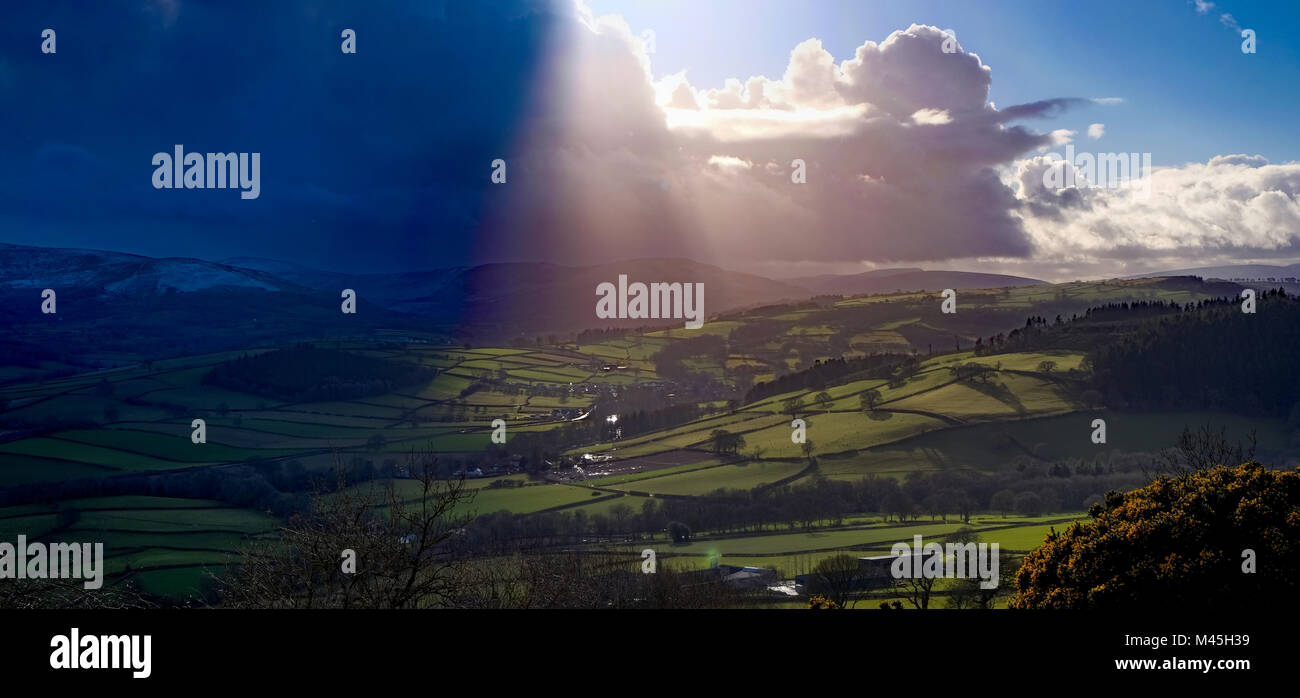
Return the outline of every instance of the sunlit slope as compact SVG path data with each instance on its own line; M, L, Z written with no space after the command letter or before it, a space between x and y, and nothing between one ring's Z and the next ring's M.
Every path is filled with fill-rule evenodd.
M680 449L710 450L714 429L744 435L747 453L758 447L763 458L798 458L804 455L801 445L792 441L792 420L801 419L817 454L826 455L874 447L928 432L972 423L1024 419L1071 412L1082 408L1075 396L1049 373L1037 373L1042 361L1053 361L1067 370L1078 366L1083 356L1059 352L1011 354L975 358L968 355L947 356L922 363L916 374L893 388L882 380L860 380L820 390L794 391L750 403L732 411L703 418L674 428L626 439L574 449L572 453L602 453L622 458L650 455ZM977 379L960 379L949 369L956 365L973 361L990 367L1002 365ZM870 390L880 394L875 409L863 409L861 396ZM832 401L824 405L817 402L817 394L825 391ZM799 401L800 407L790 406L790 401Z

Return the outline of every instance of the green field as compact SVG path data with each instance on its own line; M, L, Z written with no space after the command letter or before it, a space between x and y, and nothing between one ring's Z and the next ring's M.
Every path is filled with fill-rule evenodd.
M233 508L214 501L138 496L122 496L67 500L56 505L34 505L0 508L0 536L7 540L23 534L29 541L104 544L106 583L125 578L133 580L143 591L175 599L197 596L204 578L235 558L239 549L256 536L272 534L281 522L263 513Z
M642 479L630 483L610 485L613 489L631 490L655 494L704 495L721 488L750 489L766 484L771 484L799 473L808 466L804 463L788 463L777 461L766 461L695 469L687 472Z
M965 471L997 476L1069 459L1090 465L1127 454L1152 454L1172 445L1183 428L1208 423L1226 427L1235 439L1255 429L1261 450L1281 453L1293 439L1285 421L1211 412L1136 413L1094 408L1081 394L1088 378L1084 350L1009 351L975 356L973 341L1017 328L1041 308L1138 300L1195 301L1204 296L1146 279L961 291L956 316L941 315L936 293L902 293L828 299L734 312L711 320L700 331L673 329L548 339L545 346L485 347L348 339L332 345L373 358L394 358L432 368L413 384L349 399L291 402L204 385L205 374L224 362L273 347L151 361L41 381L63 364L0 368L0 462L0 487L62 483L152 473L245 472L253 467L293 465L314 473L341 464L392 465L412 450L431 449L446 463L495 465L494 473L509 472L514 440L576 431L641 389L628 410L645 413L672 405L696 408L687 416L639 433L566 442L544 457L555 464L547 472L509 477L517 486L492 486L493 477L467 480L476 498L457 512L463 514L567 512L602 518L667 498L709 504L716 490L759 490L779 482L798 487L822 482ZM284 524L273 516L216 501L139 495L31 503L0 509L0 533L102 540L109 546L110 573L132 576L148 591L177 599L195 594L202 576L230 561L240 547ZM661 531L650 531L672 561L700 566L715 552L725 561L801 570L838 551L879 551L914 534L939 537L960 528L954 521L883 524L878 513L853 514L840 528L725 536L701 530L689 545L666 546ZM825 383L746 401L745 390L823 360L864 357L876 351L911 354L916 364L895 376L865 372L840 375ZM1007 550L1027 551L1078 513L1053 513L1035 518L977 515L971 523ZM715 429L744 436L744 446L733 453L713 453ZM669 364L659 352L703 340L713 346ZM499 417L508 423L506 448L493 451L491 422ZM795 417L804 421L811 454L791 439ZM955 369L971 362L993 369L981 377L960 377ZM193 444L190 438L194 418L206 422L207 444ZM1092 420L1106 420L1107 443L1092 443ZM393 481L402 498L414 496L414 481L400 478ZM876 408L865 411L860 400L868 390L880 393Z

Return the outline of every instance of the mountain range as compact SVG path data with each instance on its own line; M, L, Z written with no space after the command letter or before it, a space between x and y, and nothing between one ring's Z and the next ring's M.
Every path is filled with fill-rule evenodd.
M199 353L299 338L353 336L380 329L422 333L449 340L483 342L568 332L598 326L678 325L678 321L637 319L602 321L595 317L596 285L627 275L628 281L704 283L706 315L781 302L802 301L816 295L849 295L905 291L1023 286L1048 283L1032 278L972 272L895 268L852 274L773 279L679 258L641 259L582 266L524 262L499 263L390 274L349 274L312 268L285 261L251 257L234 257L215 262L189 258L155 258L110 251L22 246L0 243L0 329L5 329L0 358L26 357L27 362L62 356ZM1293 276L1300 267L1249 266L1198 269L1142 276L1189 274L1236 278L1244 275ZM359 300L356 315L340 313L342 290L354 289ZM42 289L57 290L57 315L40 313Z
M1007 286L1046 283L1033 279L987 274L902 268L839 276L829 275L777 280L684 259L642 259L583 266L569 266L547 263L500 263L390 274L344 274L271 259L238 256L214 262L188 258L154 258L109 251L33 247L0 244L0 296L14 298L1 318L15 323L31 310L32 289L54 288L62 298L85 298L110 316L146 312L152 300L180 293L202 308L218 302L239 307L242 316L278 315L277 306L311 305L318 312L337 313L341 290L351 287L363 302L361 317L367 304L389 312L378 314L385 324L410 325L418 317L427 328L496 336L577 330L599 324L594 315L596 285L626 275L629 281L704 283L706 314L783 301L797 301L821 294L847 295L905 290ZM647 323L636 319L606 323L629 326ZM398 315L413 316L399 323ZM77 313L65 303L66 312Z

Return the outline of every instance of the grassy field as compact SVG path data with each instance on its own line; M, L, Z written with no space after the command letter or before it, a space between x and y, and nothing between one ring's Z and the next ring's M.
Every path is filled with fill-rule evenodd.
M613 489L633 490L653 494L704 495L721 488L750 489L791 477L801 472L807 467L806 463L787 463L776 460L696 469L686 472L641 479L630 483L609 485Z
M1254 429L1261 448L1279 448L1286 443L1282 420L1252 419L1217 412L1193 412L1142 414L1099 410L1032 419L994 422L939 430L869 449L842 458L822 459L821 470L828 478L855 479L868 474L900 475L917 470L942 470L952 468L968 468L989 472L1005 469L1014 459L1026 457L1045 462L1072 458L1087 460L1104 459L1109 455L1130 452L1155 453L1174 444L1183 428L1209 423L1226 427L1229 438L1239 441ZM1107 422L1107 444L1098 444L1091 441L1092 421L1098 417Z
M143 591L175 599L197 596L204 578L234 558L241 546L254 537L273 533L281 522L263 513L229 507L216 501L140 496L73 499L53 505L34 505L0 508L0 538L11 541L21 534L34 542L104 543L106 584L130 577Z
M1020 326L1039 308L1130 300L1195 301L1197 294L1147 279L961 291L956 316L941 315L936 293L883 294L744 311L711 320L700 330L671 329L613 336L604 341L521 347L476 347L355 340L331 342L337 349L439 369L435 377L365 398L291 402L204 385L204 376L221 363L272 348L165 359L42 380L63 365L0 368L0 431L0 487L262 463L299 464L310 470L350 461L394 462L413 449L429 448L447 459L479 457L491 444L493 419L507 420L507 441L562 427L634 386L656 391L654 408L682 400L655 355L676 343L706 337L728 340L724 351L685 357L680 366L706 385L694 400L702 415L688 422L603 443L566 443L567 458L599 453L613 460L546 474L555 481L510 476L523 486L492 487L488 478L469 481L477 496L461 513L572 511L594 516L624 505L636 512L652 496L703 497L719 489L753 489L779 482L806 485L813 471L801 446L791 441L793 417L804 420L819 474L839 480L961 469L999 474L1020 458L1040 462L1154 451L1171 446L1182 427L1214 422L1238 436L1255 427L1261 448L1281 448L1289 441L1284 422L1213 413L1132 414L1086 408L1073 381L1083 375L1084 353L1054 350L974 356L972 339ZM207 500L157 497L103 497L0 508L0 532L102 539L109 545L113 574L130 574L150 591L179 598L193 593L204 570L221 566L247 539L271 533L282 523L272 516ZM886 527L869 514L839 530L703 539L665 552L685 564L700 564L711 553L793 569L840 550L881 550L904 534L942 535L957 530L955 522ZM799 389L747 402L736 397L742 371L751 385L822 360L876 352L909 352L920 360L913 373L896 383L854 374L815 389ZM1047 520L976 518L974 524L1012 550L1029 550L1063 514ZM719 429L744 436L744 448L725 456L712 453L711 434ZM971 362L993 368L984 379L959 379L953 368ZM1091 443L1091 421L1106 419L1108 443ZM206 421L207 444L191 443L192 419ZM864 412L859 398L872 389L880 394L876 409ZM793 397L804 404L789 414L782 403ZM398 491L409 497L412 482L399 479ZM824 390L830 404L815 403Z
M746 566L777 567L793 575L795 568L804 563L809 569L822 559L847 552L856 556L887 555L892 545L901 542L911 544L914 536L919 535L928 543L968 526L960 522L936 523L921 521L903 525L880 523L862 526L794 533L777 533L736 537L713 537L697 539L688 544L674 544L661 540L650 545L663 555L695 567L707 566L713 556L723 564ZM1051 529L1062 530L1073 521L1087 519L1083 513L1067 513L1042 517L974 518L969 526L976 531L981 542L998 544L1000 549L1013 552L1024 552L1038 546Z
M465 486L473 495L458 508L457 515L479 515L505 511L517 514L529 514L549 509L566 507L587 502L602 494L592 489L561 484L531 482L520 476L497 478L497 480L514 480L520 486L504 487L493 487L493 479L466 480ZM360 489L372 491L382 501L386 496L386 487L391 484L399 498L407 502L417 501L421 491L419 483L408 478L390 481L378 481L355 486Z

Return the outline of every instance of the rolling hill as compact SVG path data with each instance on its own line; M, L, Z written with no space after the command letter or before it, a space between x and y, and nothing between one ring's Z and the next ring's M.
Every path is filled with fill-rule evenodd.
M851 295L924 290L990 288L1042 285L1049 282L1030 278L995 274L955 271L924 270L917 268L901 268L878 270L849 275L825 275L787 279L789 283L806 288L815 293Z
M1129 279L1178 276L1198 276L1204 278L1227 279L1279 279L1300 277L1300 263L1288 265L1279 265L1257 264L1212 266L1155 272L1123 277Z

